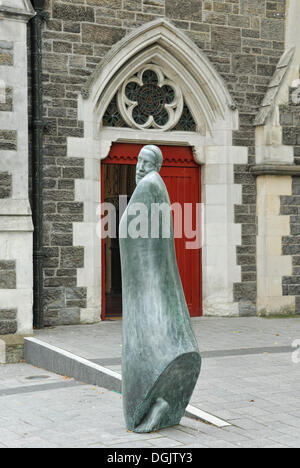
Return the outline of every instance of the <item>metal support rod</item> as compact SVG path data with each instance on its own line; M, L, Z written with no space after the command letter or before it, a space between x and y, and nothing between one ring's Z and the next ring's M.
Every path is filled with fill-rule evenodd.
M45 0L31 0L36 13L31 22L31 51L32 73L32 206L34 230L33 241L33 276L34 280L33 293L33 324L35 328L40 329L44 327L43 306L43 259L44 255L43 250L43 181L42 177L43 167L43 114L42 91L42 38L41 31L44 18L44 10Z

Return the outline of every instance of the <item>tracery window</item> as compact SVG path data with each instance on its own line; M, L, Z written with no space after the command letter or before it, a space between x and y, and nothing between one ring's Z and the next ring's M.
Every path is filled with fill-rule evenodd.
M112 100L107 108L103 118L103 126L106 127L128 127L122 117L119 111L117 101L117 93Z
M157 129L163 131L177 130L178 131L196 131L196 123L185 101L180 87L172 80L166 77L162 69L158 65L149 64L143 66L140 70L125 81L116 94L107 108L103 118L103 126L116 127L125 127L141 129Z

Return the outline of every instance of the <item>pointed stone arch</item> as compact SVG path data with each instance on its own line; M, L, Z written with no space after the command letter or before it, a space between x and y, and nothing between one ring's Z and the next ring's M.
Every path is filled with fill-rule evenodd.
M85 179L75 181L75 200L84 204L84 222L73 224L74 246L84 247L84 268L78 269L77 286L87 288L87 308L81 310L81 322L91 322L99 319L101 307L101 240L96 234L99 221L101 170L101 161L107 157L113 142L185 146L190 146L193 150L195 162L202 166L202 201L205 205L202 258L203 284L203 315L239 315L239 306L234 297L234 283L241 283L241 268L237 263L236 249L241 243L241 225L235 223L235 206L242 203L242 186L234 181L234 165L248 163L248 148L233 146L232 132L238 129L238 110L222 78L202 51L182 32L171 23L163 19L158 19L133 31L116 44L102 60L83 89L78 101L78 116L84 126L84 138L68 138L68 157L85 158ZM187 104L197 125L196 131L125 128L102 126L102 117L111 101L130 75L144 65L152 63L160 67L180 86Z
M222 79L208 59L194 43L171 23L163 19L158 19L135 30L116 44L101 62L82 91L83 98L87 100L93 110L94 120L99 130L101 126L101 120L108 105L113 98L116 91L128 77L144 64L152 63L162 67L171 78L175 79L181 87L186 102L197 124L197 129L204 137L207 133L212 134L216 127L220 129L222 121L231 122L231 130L235 125L236 119L232 118L236 107Z

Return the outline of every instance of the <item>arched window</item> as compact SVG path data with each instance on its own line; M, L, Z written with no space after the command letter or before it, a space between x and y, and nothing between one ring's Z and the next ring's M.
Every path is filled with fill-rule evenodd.
M216 128L219 132L222 122L227 129L236 126L235 112L236 107L221 78L202 51L186 36L172 24L163 19L158 19L131 32L112 48L92 74L82 92L83 97L93 109L94 121L98 129L113 128L148 130L155 130L161 132L172 132L177 131L195 133L203 136L213 135Z
M142 129L158 129L164 131L176 130L185 131L196 131L196 123L188 106L185 101L181 87L169 77L168 77L160 66L149 63L144 65L135 73L124 81L108 106L103 117L103 127L124 127Z

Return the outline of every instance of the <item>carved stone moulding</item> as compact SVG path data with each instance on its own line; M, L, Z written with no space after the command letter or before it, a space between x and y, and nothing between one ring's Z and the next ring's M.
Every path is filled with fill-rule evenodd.
M181 90L177 83L167 78L161 67L151 64L147 64L140 67L137 73L125 80L118 93L118 103L119 109L123 118L129 127L141 129L150 128L160 129L166 131L172 129L179 121L183 111L184 103L183 95Z

